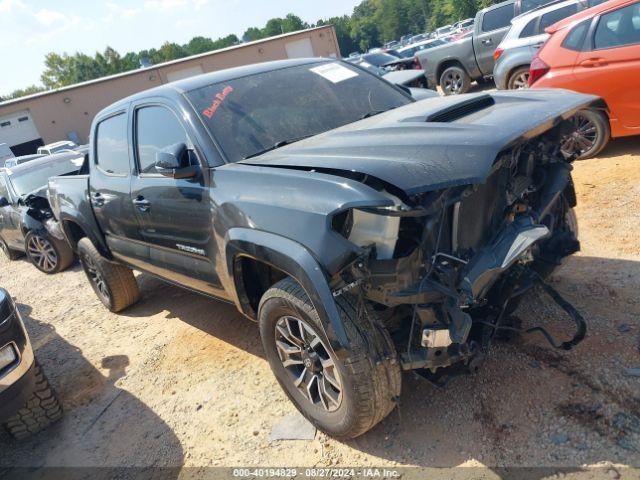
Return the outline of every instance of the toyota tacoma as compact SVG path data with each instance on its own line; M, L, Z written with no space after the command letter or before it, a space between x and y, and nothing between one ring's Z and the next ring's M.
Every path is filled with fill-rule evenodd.
M579 249L574 211L576 201L569 162L560 151L559 140L574 112L601 102L598 98L565 91L503 92L417 101L399 88L355 66L336 60L298 59L229 69L182 80L123 99L97 114L92 126L89 152L79 176L50 178L49 195L52 208L99 299L114 313L134 304L140 296L133 270L142 271L191 290L234 304L242 314L257 321L266 356L278 381L295 406L319 429L341 438L353 438L371 429L395 407L400 393L402 370L415 370L434 383L443 384L455 374L477 371L496 332L513 328L508 317L527 290L539 284L566 257ZM570 349L585 336L584 319L556 291L544 288L576 324L576 335L560 344L543 327L533 327L560 348Z

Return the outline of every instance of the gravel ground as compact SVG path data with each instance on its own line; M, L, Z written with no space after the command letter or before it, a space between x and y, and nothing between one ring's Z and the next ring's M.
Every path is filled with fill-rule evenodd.
M499 473L501 467L543 467L578 469L583 466L602 466L595 477L637 478L637 472L624 467L640 465L640 378L626 375L627 369L640 368L640 142L633 138L613 142L600 158L578 163L575 170L582 252L571 258L552 278L553 285L582 312L589 324L588 338L572 353L554 351L537 335L497 344L478 375L457 378L442 390L406 374L400 406L374 430L351 442L339 442L319 433L311 441L269 441L271 428L294 409L276 383L263 356L256 325L240 316L234 308L140 275L142 301L122 314L110 314L98 303L79 266L49 278L23 260L0 263L0 284L11 292L23 314L39 358L66 408L65 418L54 427L28 441L17 443L0 432L0 466L326 466L356 466L489 467ZM559 334L571 332L570 323L545 297L530 294L517 313L525 326L537 321Z

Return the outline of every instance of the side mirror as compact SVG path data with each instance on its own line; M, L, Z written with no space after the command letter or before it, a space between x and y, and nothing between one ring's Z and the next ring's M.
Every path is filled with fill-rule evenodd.
M156 154L155 168L157 172L164 176L177 179L191 178L197 175L198 170L197 166L189 165L189 151L184 143L179 143L166 148Z
M15 311L13 301L11 297L7 291L1 288L0 289L0 324L1 324L14 314Z
M0 197L0 208L9 206L10 204L7 198L5 197Z

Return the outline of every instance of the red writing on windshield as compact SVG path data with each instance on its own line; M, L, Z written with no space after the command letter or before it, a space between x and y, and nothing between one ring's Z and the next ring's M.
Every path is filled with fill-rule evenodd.
M217 93L211 105L202 112L207 118L211 119L219 107L229 94L233 92L233 87L229 86L226 86L221 93Z

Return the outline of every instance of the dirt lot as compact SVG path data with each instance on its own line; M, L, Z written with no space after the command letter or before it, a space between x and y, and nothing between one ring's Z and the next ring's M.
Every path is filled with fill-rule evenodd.
M640 466L640 378L625 375L626 369L640 365L640 141L631 139L613 142L600 158L579 163L575 169L582 252L570 259L553 277L553 285L581 310L590 325L587 339L571 353L555 352L537 335L498 345L479 375L460 378L441 390L406 374L400 407L377 428L352 442L341 443L318 433L312 441L269 441L271 428L294 409L276 383L263 356L257 328L228 305L201 297L143 275L138 277L144 299L121 315L110 314L100 305L78 265L63 274L47 277L23 260L0 264L0 285L8 289L18 302L40 359L67 410L63 421L30 441L16 443L0 433L0 466L82 465L87 466L212 466L315 466L536 466L575 467L598 464L613 465L625 476L631 473L620 466ZM525 325L537 320L560 334L566 328L553 326L562 313L545 298L531 294L517 313Z

